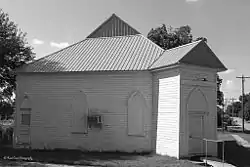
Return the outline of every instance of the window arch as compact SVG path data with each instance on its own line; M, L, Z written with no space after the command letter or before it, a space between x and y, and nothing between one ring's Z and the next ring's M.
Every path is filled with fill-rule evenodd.
M31 123L31 109L30 98L27 94L26 92L23 98L23 100L20 107L21 117L21 124L24 125L28 125L28 127Z
M196 88L193 89L189 94L187 102L187 108L189 112L195 111L206 112L204 113L208 112L208 104L207 99L205 95L202 91L201 89L196 87Z
M128 127L128 135L141 136L145 135L144 134L144 116L147 109L146 102L146 101L143 96L139 91L133 91L128 100L128 123L127 129Z

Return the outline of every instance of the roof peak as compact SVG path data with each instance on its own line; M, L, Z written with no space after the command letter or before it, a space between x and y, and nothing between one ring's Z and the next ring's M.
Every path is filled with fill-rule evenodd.
M127 23L119 17L114 13L109 17L109 18L105 20L102 24L93 31L87 38L92 38L107 37L120 36L124 36L140 34L137 30L132 27Z
M182 45L169 49L166 49L165 52L167 51L171 51L175 49L177 49L191 45L197 44L201 42L202 42L202 40L198 40L196 41L195 41Z

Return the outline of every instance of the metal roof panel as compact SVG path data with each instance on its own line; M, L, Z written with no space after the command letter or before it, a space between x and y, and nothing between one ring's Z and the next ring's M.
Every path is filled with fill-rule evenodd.
M25 72L53 72L86 71L112 71L143 70L147 70L154 60L158 58L164 51L160 47L153 43L148 39L139 34L137 35L133 35L117 37L88 38L80 42L54 53L50 55L37 60L27 65L26 64Z

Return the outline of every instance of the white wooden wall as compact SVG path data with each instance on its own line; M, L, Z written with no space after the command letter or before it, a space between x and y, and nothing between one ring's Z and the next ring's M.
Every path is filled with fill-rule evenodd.
M16 136L19 136L20 118L20 112L19 108L23 98L24 92L27 92L32 102L31 132L32 148L66 148L87 150L120 151L132 152L135 151L139 152L152 150L151 145L152 93L152 75L148 72L124 72L118 73L70 73L34 74L18 75L17 80L18 85L17 96ZM77 96L81 96L83 92L86 96L88 108L93 108L101 110L104 118L104 122L103 129L96 129L88 130L88 133L84 133L86 129L84 122L78 126L78 133L72 133L72 126L74 126L74 118L81 117L81 114L74 117L73 112L84 112L84 94L81 99L83 103L74 100ZM128 135L128 100L130 96L134 91L139 91L145 100L146 109L143 109L144 118L138 129L143 130L143 135ZM72 105L80 107L72 107Z
M179 158L179 118L180 96L180 78L178 70L173 69L162 72L155 72L153 79L154 83L153 90L154 93L153 98L154 113L153 114L153 125L152 123L154 129L153 138L152 142L154 142L156 154L173 156Z
M189 156L188 149L188 137L189 139L188 132L189 132L188 127L188 115L187 106L188 98L190 94L193 89L197 88L202 91L206 98L208 103L208 110L209 114L205 118L204 122L205 130L205 138L213 139L217 139L217 113L216 106L217 102L216 81L216 72L213 70L199 67L191 66L185 66L180 69L181 83L181 99L180 130L180 157L185 157ZM217 155L217 145L214 143L209 143L208 148L208 154L213 155ZM197 77L206 77L208 81L196 81Z

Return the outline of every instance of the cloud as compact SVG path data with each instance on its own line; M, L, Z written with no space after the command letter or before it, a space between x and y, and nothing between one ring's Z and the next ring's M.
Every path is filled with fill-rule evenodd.
M226 83L226 85L230 85L234 82L231 80L227 80Z
M196 2L200 0L198 0L186 0L186 2Z
M54 42L50 42L50 46L53 47L55 47L61 49L66 47L69 46L69 43L65 42L58 43Z
M220 73L223 74L229 74L235 72L235 70L233 69L229 69L226 71Z
M44 41L37 39L33 39L32 42L34 45L40 45L44 44Z
M231 80L226 80L225 87L225 89L230 90L234 89L234 82Z

